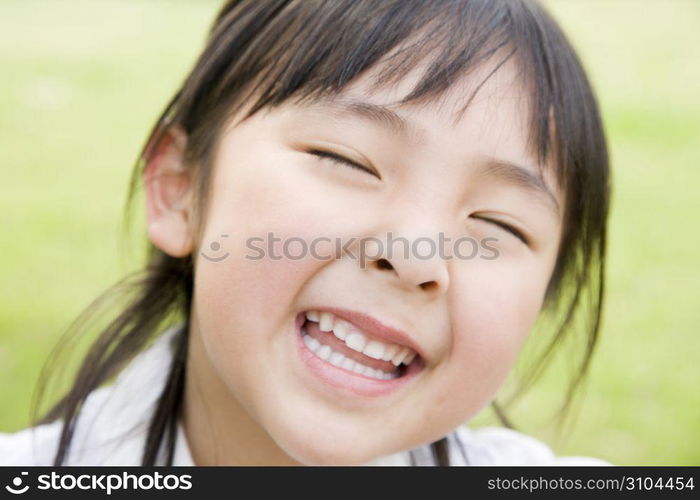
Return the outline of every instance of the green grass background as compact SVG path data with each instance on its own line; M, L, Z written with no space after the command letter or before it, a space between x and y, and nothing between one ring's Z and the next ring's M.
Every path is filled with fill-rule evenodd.
M210 0L84 0L56 1L0 0L0 315L0 431L13 431L28 425L30 399L41 366L67 324L103 290L137 265L143 243L122 244L119 230L129 171L151 124L193 63L219 2ZM609 253L609 291L602 337L578 417L563 439L556 440L546 415L553 412L561 391L561 371L568 360L563 354L532 392L511 410L518 427L550 443L558 453L596 456L618 464L700 464L700 234L698 220L700 204L700 3L692 0L553 0L546 2L579 51L599 95L612 151L614 184ZM494 420L487 410L473 424L486 425ZM87 338L76 347L79 354Z

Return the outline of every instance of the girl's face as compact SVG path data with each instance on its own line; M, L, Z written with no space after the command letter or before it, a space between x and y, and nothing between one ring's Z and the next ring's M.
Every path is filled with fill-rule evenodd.
M349 87L337 103L288 104L258 113L241 124L236 116L224 132L216 152L202 244L195 252L195 287L185 416L203 424L187 430L192 442L199 436L215 448L232 440L240 444L261 435L291 459L305 463L366 463L380 456L435 441L471 418L495 397L539 313L560 240L562 196L548 168L542 179L527 144L527 99L508 64L486 82L461 118L453 113L491 68L485 68L452 88L439 105L391 107L395 114L370 108L403 98L419 76L413 72L395 88L369 93L372 72ZM313 154L314 149L345 158L356 166ZM370 245L359 241L364 238L376 238ZM392 255L386 246L393 237Z

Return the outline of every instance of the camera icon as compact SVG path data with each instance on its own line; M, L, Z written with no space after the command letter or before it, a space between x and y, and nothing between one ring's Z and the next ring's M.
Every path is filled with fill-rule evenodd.
M13 486L6 485L5 487L7 491L13 494L23 494L29 489L29 485L25 485L24 487L21 487L23 480L22 476L27 476L29 472L21 472L21 476L16 476L18 477L13 478L12 483Z

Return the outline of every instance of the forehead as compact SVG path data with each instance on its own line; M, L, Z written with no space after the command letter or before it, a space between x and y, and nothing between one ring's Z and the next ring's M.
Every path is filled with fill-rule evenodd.
M493 64L483 64L453 83L449 88L440 94L420 101L400 102L412 91L423 76L425 65L418 65L400 81L376 87L377 75L383 69L380 64L360 76L338 93L332 94L303 103L305 110L312 113L337 118L356 118L364 115L384 124L393 134L416 145L427 145L439 142L443 147L452 140L463 148L468 144L481 146L486 154L495 154L495 148L503 147L505 141L509 148L518 150L520 156L529 155L528 129L529 117L529 99L520 82L516 65L510 61L498 67Z

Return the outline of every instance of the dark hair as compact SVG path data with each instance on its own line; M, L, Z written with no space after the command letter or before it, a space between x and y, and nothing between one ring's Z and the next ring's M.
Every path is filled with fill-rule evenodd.
M195 227L201 231L214 151L225 124L245 103L253 104L244 118L293 98L312 100L341 92L349 83L384 57L387 63L375 82L376 88L401 80L416 64L430 57L431 64L421 79L401 103L430 101L439 98L458 78L488 61L498 68L510 60L516 61L524 88L530 93L530 143L541 165L554 164L557 181L565 194L563 234L556 263L545 296L545 309L557 317L553 335L519 393L533 383L558 343L580 327L585 346L561 410L567 409L588 368L598 338L604 287L604 263L609 192L607 147L595 97L576 54L555 22L534 0L367 0L345 1L284 0L235 0L224 3L211 29L205 47L196 64L156 122L133 170L125 212L126 224L143 171L170 128L179 125L188 136L184 159L195 180ZM107 297L126 291L130 294L122 311L101 332L83 360L71 388L45 415L40 423L64 419L54 465L61 465L67 456L80 408L90 392L107 382L168 325L184 322L167 380L150 421L142 464L155 465L164 437L168 464L172 463L175 432L182 401L193 284L193 263L191 256L175 259L149 244L146 268L118 283L93 304L67 329L79 331L81 321L93 314ZM449 464L446 437L431 445L436 464ZM492 403L503 424L511 426L502 408ZM46 372L41 372L39 399L43 396Z

